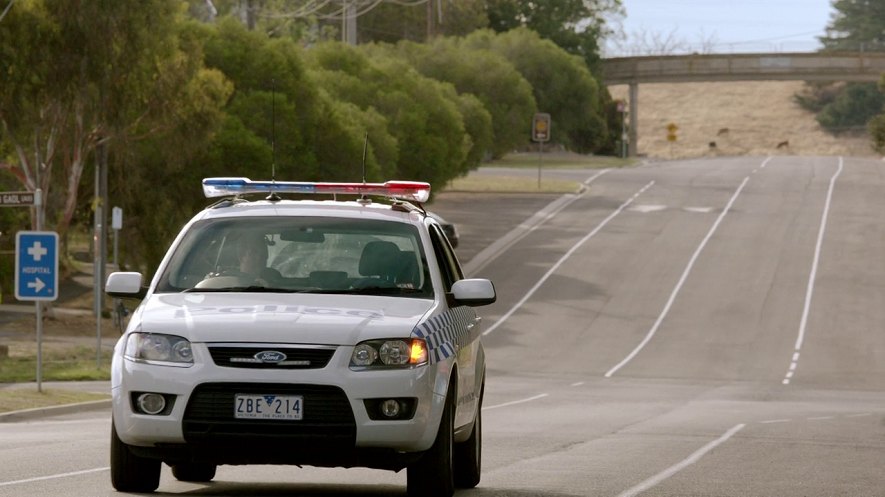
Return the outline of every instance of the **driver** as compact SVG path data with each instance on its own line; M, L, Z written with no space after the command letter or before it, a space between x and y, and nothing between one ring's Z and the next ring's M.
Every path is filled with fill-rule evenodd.
M271 268L267 267L268 251L268 242L264 235L258 235L256 236L244 236L237 247L238 265L239 272L246 277L254 279L255 284L266 286L271 282L279 277L279 272Z
M266 267L268 252L266 240L264 236L246 236L237 247L238 260L240 272L253 276L257 279L262 276L262 272Z

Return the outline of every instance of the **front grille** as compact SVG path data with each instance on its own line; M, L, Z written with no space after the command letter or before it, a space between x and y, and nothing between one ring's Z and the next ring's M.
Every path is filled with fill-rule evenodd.
M209 350L215 364L224 367L260 369L318 369L323 368L327 365L335 351L335 347L295 348L239 347L210 346ZM283 363L266 362L255 361L255 354L270 350L283 353L287 356Z
M277 441L313 443L320 442L352 447L355 443L356 431L355 421L349 400L343 390L334 386L296 384L236 383L211 383L197 386L192 394L185 411L183 426L184 437L189 442L219 444ZM235 394L284 395L299 395L303 397L303 420L293 421L235 419L234 414Z

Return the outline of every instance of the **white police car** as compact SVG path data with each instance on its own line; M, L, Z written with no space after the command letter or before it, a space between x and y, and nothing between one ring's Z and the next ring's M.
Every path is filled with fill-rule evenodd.
M109 275L106 290L111 296L143 298L115 349L112 370L113 416L111 440L111 474L113 486L120 491L149 492L159 487L161 461L169 465L178 480L204 482L213 479L218 464L282 464L333 467L367 467L398 471L407 467L408 494L416 496L451 496L455 487L472 488L479 482L481 463L481 409L485 375L480 320L472 307L493 303L497 295L490 280L464 278L456 256L439 225L419 206L429 198L430 185L416 182L358 183L316 183L253 181L243 178L210 178L202 181L206 197L230 196L199 213L180 231L147 288L140 273L120 272ZM283 200L281 194L358 195L355 200ZM368 195L388 197L388 202L373 202ZM263 194L249 201L244 195Z

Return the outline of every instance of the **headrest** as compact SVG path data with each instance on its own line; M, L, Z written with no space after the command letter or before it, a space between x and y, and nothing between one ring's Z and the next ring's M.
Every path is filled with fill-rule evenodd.
M384 241L374 241L366 244L362 252L359 265L359 271L362 276L375 276L392 277L395 267L400 263L400 251L395 243Z

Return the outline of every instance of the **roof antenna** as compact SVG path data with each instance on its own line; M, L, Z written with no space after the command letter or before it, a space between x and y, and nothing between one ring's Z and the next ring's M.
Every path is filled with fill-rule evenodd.
M272 79L272 134L271 138L272 158L271 169L272 167L271 183L275 186L275 93L276 95L275 86L275 79ZM271 191L266 200L271 201L280 201L281 199L274 190L273 185Z
M364 150L362 160L362 173L363 171L362 179L364 184L367 182L366 177L366 161L367 157L368 139L368 132L365 133Z
M368 131L365 133L364 148L362 162L362 182L364 185L367 183L366 174L366 165L368 142ZM371 202L367 195L364 192L358 200L359 203L367 204Z

